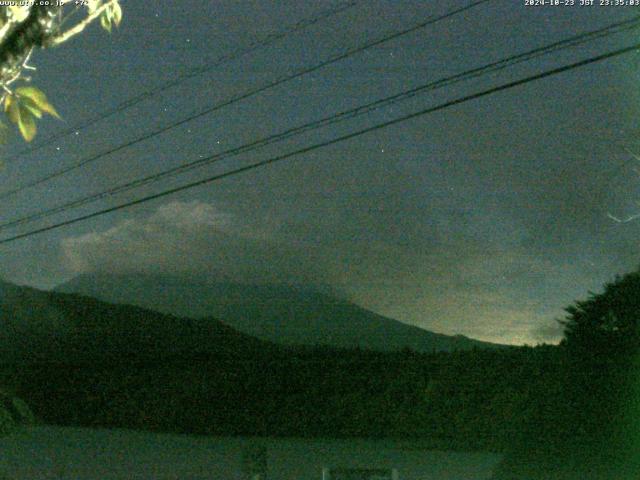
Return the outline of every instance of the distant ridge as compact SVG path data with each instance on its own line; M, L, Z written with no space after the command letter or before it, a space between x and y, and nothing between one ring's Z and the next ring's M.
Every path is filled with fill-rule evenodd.
M164 313L196 318L212 316L240 331L266 341L287 345L321 345L344 348L359 348L387 351L410 349L421 352L468 350L474 348L496 348L500 345L474 340L462 335L451 336L432 332L377 314L336 296L311 287L286 285L254 285L215 281L206 278L151 275L107 275L85 274L57 287L55 291L81 294L114 303L129 304L154 309Z
M229 311L248 313L261 312L262 330L281 339L285 334L296 340L286 326L295 325L303 339L313 332L318 343L344 344L355 341L364 348L288 348L253 337L211 317L192 319L130 305L109 303L84 295L44 291L2 283L0 287L0 379L4 387L26 401L39 421L50 424L133 429L226 436L349 437L420 437L445 440L440 447L474 449L481 445L495 445L494 433L512 435L513 417L500 412L519 411L529 400L528 391L517 390L515 385L528 385L531 352L527 349L475 349L466 353L429 355L404 350L388 352L392 348L454 349L485 345L463 337L449 337L420 330L372 313L343 300L302 287L226 285L206 284L206 292L222 294ZM169 283L154 279L165 303L176 297ZM125 285L132 292L146 285L129 277ZM180 284L196 296L195 283L181 278ZM266 322L279 312L278 323ZM388 351L370 350L380 344ZM111 278L120 286L124 278ZM417 339L424 343L408 343L407 339ZM182 299L187 306L194 296ZM254 303L244 308L248 298Z
M236 356L244 353L267 354L274 351L277 347L244 334L213 318L191 319L162 313L136 306L116 305L80 295L41 291L0 281L0 364L11 364L47 362L78 363L92 362L105 363L140 361L152 361L210 356Z

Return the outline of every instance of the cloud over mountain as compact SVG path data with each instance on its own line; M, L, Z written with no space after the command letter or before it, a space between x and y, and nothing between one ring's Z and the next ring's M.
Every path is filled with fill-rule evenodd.
M120 274L131 273L157 273L191 275L215 275L222 279L243 282L319 283L325 278L318 266L304 250L277 242L263 232L243 226L233 216L220 211L214 205L197 201L189 202L175 201L159 207L156 211L146 218L127 219L107 230L69 238L62 241L63 252L73 273L103 272Z

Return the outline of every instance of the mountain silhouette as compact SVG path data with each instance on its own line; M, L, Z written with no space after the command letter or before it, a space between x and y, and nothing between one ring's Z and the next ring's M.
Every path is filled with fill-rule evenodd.
M26 287L21 287L0 281L0 357L3 363L58 362L69 363L139 361L147 361L172 358L191 358L201 356L236 355L240 352L268 352L274 349L271 345L241 333L229 326L213 318L192 319L166 314L135 306L115 305L81 295L41 291Z
M318 345L345 348L359 348L386 351L409 349L421 352L465 350L475 348L498 347L498 345L474 340L461 335L450 336L436 333L377 314L344 299L328 290L296 285L262 285L219 282L205 278L152 275L107 275L85 274L57 287L55 291L81 294L114 303L130 304L154 309L164 313L196 318L210 316L217 318L239 331L266 341L287 345Z

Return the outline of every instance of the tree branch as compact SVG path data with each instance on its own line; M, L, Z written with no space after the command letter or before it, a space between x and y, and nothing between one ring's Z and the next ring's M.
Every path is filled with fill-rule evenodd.
M61 7L49 5L45 6L37 5L32 7L28 17L12 32L5 39L0 46L0 83L4 83L18 72L19 72L25 60L34 47L40 47L44 45L54 29L55 18L58 12Z
M110 0L98 8L73 27L57 36L56 36L48 40L48 45L53 46L57 46L67 41L74 36L80 33L91 23L95 20L114 3L118 0Z

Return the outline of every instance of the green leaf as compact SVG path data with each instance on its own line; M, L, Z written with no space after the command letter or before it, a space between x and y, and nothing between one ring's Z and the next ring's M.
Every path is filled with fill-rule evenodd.
M38 108L39 107L29 100L24 100L21 102L21 106L22 106L28 110L32 115L39 119L42 117L43 111Z
M14 93L6 96L4 104L4 109L10 121L16 125L24 139L28 142L32 141L35 136L37 130L36 119L40 119L45 112L60 119L59 114L49 102L46 96L40 89L30 85L17 88Z
M20 119L19 104L13 95L8 95L5 101L5 110L11 122L17 125Z
M122 9L119 3L118 2L114 2L110 8L111 12L111 18L116 27L119 27L120 24L122 19Z
M24 86L16 89L15 93L19 96L21 100L28 99L24 103L31 107L35 107L40 113L35 115L40 118L43 112L47 113L59 119L60 117L53 105L49 102L45 94L39 88L32 86Z
M32 141L35 136L37 129L34 115L23 105L20 105L19 110L20 118L19 116L18 127L24 139L28 142Z
M100 21L101 25L104 29L110 33L111 33L112 27L110 12L108 11L111 9L107 9L100 17Z
M35 116L28 108L14 99L8 103L7 114L12 123L17 125L24 139L29 142L34 138L36 131Z
M11 109L11 105L13 102L13 96L8 94L5 96L4 103L4 112L8 114L10 107Z

